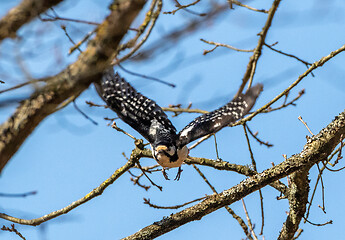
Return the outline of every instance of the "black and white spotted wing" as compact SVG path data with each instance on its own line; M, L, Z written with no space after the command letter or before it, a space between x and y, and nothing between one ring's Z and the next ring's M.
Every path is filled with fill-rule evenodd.
M112 68L106 70L103 75L100 85L95 84L97 91L110 108L117 113L118 117L128 124L138 132L151 143L155 142L159 136L163 134L166 137L176 139L176 130L161 108L156 102L144 96L138 92L126 81L117 74L114 74L114 70Z
M195 119L184 128L178 135L178 145L181 146L185 145L199 138L212 133L215 133L224 127L230 124L235 122L240 119L250 111L263 88L262 84L257 84L248 90L245 94L241 94L236 98L222 107L209 113L202 115Z

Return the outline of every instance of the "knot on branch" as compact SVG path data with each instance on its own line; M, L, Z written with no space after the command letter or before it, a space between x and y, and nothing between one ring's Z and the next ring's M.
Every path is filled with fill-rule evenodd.
M134 143L137 148L141 150L144 150L145 145L144 144L142 139L135 139Z

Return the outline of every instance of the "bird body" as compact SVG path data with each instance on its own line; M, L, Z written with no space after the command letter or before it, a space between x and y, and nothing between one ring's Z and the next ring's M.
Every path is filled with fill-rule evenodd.
M111 69L106 70L103 75L101 82L95 85L99 94L110 108L117 113L118 117L128 124L142 135L151 145L154 159L164 168L169 168L180 167L189 154L187 144L197 139L209 134L215 133L224 127L239 120L250 111L262 90L263 86L258 84L249 89L245 94L241 94L225 105L218 109L198 117L191 122L177 134L176 129L161 108L156 102L144 96L138 92L126 81Z

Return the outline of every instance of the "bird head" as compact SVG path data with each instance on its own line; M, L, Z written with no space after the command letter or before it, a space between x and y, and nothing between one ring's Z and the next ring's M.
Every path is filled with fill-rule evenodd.
M153 154L154 159L163 167L172 168L176 167L180 167L185 159L187 158L189 151L190 150L186 147L188 146L176 147L175 145L171 145L159 144L156 146L152 146Z

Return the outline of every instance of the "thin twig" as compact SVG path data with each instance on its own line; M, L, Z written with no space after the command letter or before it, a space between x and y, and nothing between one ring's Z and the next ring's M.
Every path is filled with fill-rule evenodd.
M137 139L133 136L117 126L115 121L114 120L111 126L112 128L118 131L123 133L131 138L136 141Z
M303 230L304 229L298 229L297 231L297 235L291 240L295 240L299 238L298 237L302 234Z
M119 63L118 62L117 66L124 71L132 75L147 79L155 81L169 86L173 88L177 87L176 86L176 85L165 81L157 78L141 74L137 73L134 72L126 69Z
M180 3L178 7L177 5L178 8L172 11L164 12L162 13L165 14L171 14L173 15L178 11L182 9L185 9L191 6L195 5L201 1L202 0L196 0L196 1L186 5L180 5Z
M257 173L257 168L255 158L254 160L254 155L251 147L249 138L247 132L246 128L247 128L245 123L243 126L244 132L246 139L248 147L248 151L249 150L252 163L254 169ZM260 235L264 234L263 233L264 223L264 213L263 202L263 198L262 194L261 189L259 191L260 199L261 213L262 219ZM243 203L244 205L244 202Z
M246 127L249 133L255 140L259 142L260 145L264 145L268 147L269 149L269 147L273 147L273 144L271 144L267 141L265 142L261 140L256 136L258 136L258 132L254 133L251 131L248 125L246 125Z
M214 137L215 147L217 160L220 160L220 157L219 156L217 143L216 136L217 135L213 134Z
M211 41L208 41L204 39L200 39L201 41L211 45L216 45L214 46L220 47L218 46L224 47L240 52L252 52L255 50L253 49L249 50L243 49L239 49L234 47L227 44L224 44ZM207 51L208 54L211 51ZM203 55L206 55L205 51ZM213 48L212 52L214 50Z
M18 89L25 86L30 84L34 84L40 82L46 82L47 80L47 78L42 78L44 79L35 79L28 81L25 82L17 85L13 87L6 89L0 91L0 94L10 91L17 89Z
M282 51L276 49L271 46L273 45L267 45L269 44L264 43L265 46L274 51L281 54L295 59L300 62L304 64L307 68L312 65L312 64L294 55L286 53ZM314 78L314 74L312 73L311 74ZM273 44L274 45L277 45L275 44L277 43Z
M96 26L100 25L100 23L94 22L83 20L69 18L56 16L52 16L47 14L45 15L51 18L43 18L40 16L39 15L39 19L44 22L58 21L58 20L62 21L66 21L80 23L91 25L95 25Z
M321 224L314 223L303 217L305 221L312 225L317 226L324 226L328 224L332 224L334 222L331 220Z
M109 106L107 105L102 104L100 105L101 104L96 104L90 101L86 101L84 102L90 106L88 107L98 107L109 108Z
M200 144L204 141L211 137L212 135L213 134L209 134L203 137L195 143L190 147L189 148L190 150L194 148Z
M135 175L130 171L127 172L132 176L130 179L133 183L133 184L138 186L142 188L146 191L148 191L151 187L152 186L147 186L143 184L140 183L140 180L142 176L144 176L143 172L137 176Z
M270 12L264 9L257 9L244 4L240 2L235 0L231 0L231 3L234 4L235 4L239 6L244 7L248 9L253 11L265 13L268 14L266 13Z
M251 147L249 138L247 132L246 128L246 124L243 124L244 133L246 138L247 144L251 159L252 163L252 164L254 171L257 171L256 163L254 157Z
M146 190L144 191L148 191L148 188L149 190L151 186L147 186L142 184L139 182L140 178L144 175L143 172L137 176L133 174L129 169L128 172L132 177L133 177L135 178L130 178L130 180L134 183L132 184L137 185L142 188ZM123 151L122 154L127 161L129 161L129 159Z
M144 204L146 204L153 208L160 209L177 209L185 206L195 202L200 201L206 198L206 196L204 197L198 198L194 200L184 203L180 205L170 206L159 206L151 203L150 200L150 199L143 198L144 200Z
M76 44L70 48L68 53L69 55L73 53L76 49L79 49L80 52L80 46L90 38L96 31L96 29L92 31L85 35L82 40L81 40Z
M311 131L306 122L304 121L303 120L301 116L298 117L298 118L305 126L311 135L314 136L314 135Z
M306 219L309 217L310 210L313 202L316 191L319 181L321 177L321 175L325 167L323 167L319 172L318 176L316 180L315 186L314 186L312 194L310 199L308 203L308 207L305 215L305 220ZM305 224L306 220L304 222Z
M21 238L21 239L26 240L26 239L16 228L15 230L15 225L13 224L11 224L11 228L9 228L4 225L3 226L1 229L2 231L6 231L13 232Z
M144 175L149 181L152 185L156 187L161 191L163 190L163 187L156 184L151 180L142 168L138 160L136 163L138 167L142 172Z
M163 111L179 113L185 112L186 113L199 113L204 114L209 112L204 110L198 109L182 108L167 107L163 107L162 109Z
M182 10L191 14L197 15L198 16L203 17L207 15L206 13L199 13L192 10L188 8L183 8ZM178 7L182 6L178 0L174 0L175 4L176 2L176 7Z
M37 191L30 191L32 192L20 193L15 194L11 193L13 194L9 193L0 193L0 197L8 197L13 198L22 197L24 198L28 196L35 195L37 194Z
M247 219L248 225L252 235L254 236L252 237L256 240L258 240L258 239L254 231L253 226L250 219L249 214L248 212L243 198L241 199L245 213Z
M325 207L325 194L324 189L325 191L322 175L322 173L318 163L316 165L318 169L320 177L321 188L322 194L322 207L320 207L325 214L326 214Z
M53 113L57 112L66 107L78 97L79 96L73 95L71 96L63 102L55 109L54 108L54 112Z
M78 49L81 54L82 52L82 50L80 49L78 44L76 44L67 31L66 26L62 25L61 24L61 29L63 30L65 34L73 45L77 48L75 49Z
M76 110L83 116L88 120L95 125L98 125L98 123L90 117L79 108L76 103L75 98L73 101L73 104Z
M288 103L286 102L288 97L287 98L288 92L287 94L282 105L276 108L270 108L270 106L267 110L263 111L263 113L267 113L279 110L286 107L291 106L289 105L296 106L296 103L295 102L301 98L299 97L302 97L305 93L305 89L303 89L298 93L297 97L296 97L289 102Z
M340 168L341 169L331 169L326 166L326 164L329 163L327 164L330 164L333 168L337 163L338 165L339 160L343 158L342 155L342 148L343 148L345 144L344 143L342 138L340 145L341 146L337 148L327 160L327 162L328 163L321 162L323 163L325 168L330 171L333 172L337 172L342 170L345 169L345 166ZM337 158L333 164L330 163L330 160L337 154L338 154Z

